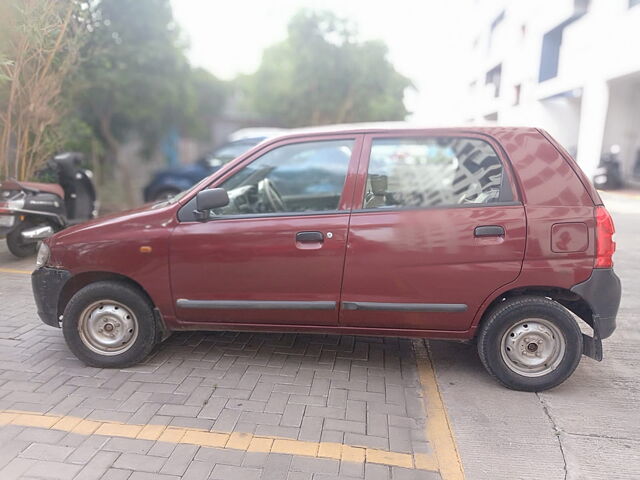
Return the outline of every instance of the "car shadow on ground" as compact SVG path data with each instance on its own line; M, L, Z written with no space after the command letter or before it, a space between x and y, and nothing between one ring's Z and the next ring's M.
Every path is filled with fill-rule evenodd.
M482 383L493 384L493 381L483 367L477 352L477 348L475 342L459 342L439 340L428 340L430 354L436 375L439 381L442 382L444 377L449 378L455 378L462 382L469 378L479 379ZM452 385L456 384L453 382L448 382Z

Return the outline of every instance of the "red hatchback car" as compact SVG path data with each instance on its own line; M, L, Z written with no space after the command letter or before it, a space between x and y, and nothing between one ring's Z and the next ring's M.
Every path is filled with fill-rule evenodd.
M64 230L42 243L32 281L39 315L46 324L62 328L70 350L86 364L101 367L124 367L139 362L170 332L184 330L251 330L406 336L477 341L480 359L491 374L507 387L537 392L558 385L571 375L583 355L602 360L602 339L612 335L621 294L620 282L612 269L614 225L598 194L573 160L546 132L533 128L482 128L420 129L352 128L291 133L262 143L189 190L171 200L100 219ZM577 318L591 327L592 337L582 333Z

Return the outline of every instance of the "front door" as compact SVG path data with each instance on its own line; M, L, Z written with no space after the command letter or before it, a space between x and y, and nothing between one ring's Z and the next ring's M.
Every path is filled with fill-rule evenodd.
M526 230L524 207L514 199L508 166L490 140L480 136L408 136L372 135L365 142L350 227L342 300L341 326L451 331L466 330L483 301L497 288L512 281L520 274L524 254Z
M184 323L287 324L336 325L338 321L338 305L344 263L349 216L361 136L319 137L294 143L281 143L257 154L209 186L226 188L231 200L228 206L210 212L209 220L201 222L187 218L174 229L171 240L171 282L178 320ZM183 207L187 212L194 207L188 204Z

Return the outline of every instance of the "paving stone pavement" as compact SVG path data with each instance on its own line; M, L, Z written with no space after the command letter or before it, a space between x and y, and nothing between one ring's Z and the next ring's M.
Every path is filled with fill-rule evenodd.
M394 459L368 462L362 453L349 456L345 452L381 451L411 457L416 455L433 456L433 446L425 439L426 416L412 342L406 339L341 336L215 332L175 333L142 364L123 370L90 368L82 364L67 349L60 330L41 324L36 315L28 275L0 272L0 413L0 452L0 478L119 479L286 479L297 480L349 478L386 479L441 479L439 472L396 466ZM292 439L289 453L278 453L258 448L213 448L197 444L130 438L125 427L119 427L123 434L82 434L65 427L51 428L46 419L59 417L67 421L107 422L107 427L120 424L168 427L196 435L200 432L250 433L254 439ZM301 452L302 446L314 445L361 447L349 450L344 447L341 458L321 458ZM11 424L11 411L34 412L45 416L22 416L23 420ZM0 251L0 267L18 269L23 263L7 265Z

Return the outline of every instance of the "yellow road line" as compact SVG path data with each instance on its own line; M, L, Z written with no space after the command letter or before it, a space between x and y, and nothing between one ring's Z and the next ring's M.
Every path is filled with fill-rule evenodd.
M13 410L0 410L0 426L9 424L27 427L33 427L70 432L86 435L97 435L137 439L145 439L209 447L256 452L267 452L282 453L300 456L315 457L358 462L365 462L423 470L437 471L436 461L431 455L420 453L413 454L388 451L364 447L352 446L330 442L309 442L273 436L257 435L249 433L208 431L203 429L157 425L126 424L121 422L89 420L76 417L53 415Z
M15 269L5 268L0 268L0 273L4 273L21 274L29 274L29 276L32 272L33 271Z
M431 358L423 340L415 339L413 342L419 377L424 393L424 401L427 414L426 436L434 450L438 469L443 480L464 480L464 472L458 452L449 419L441 396ZM420 467L419 463L415 466Z

